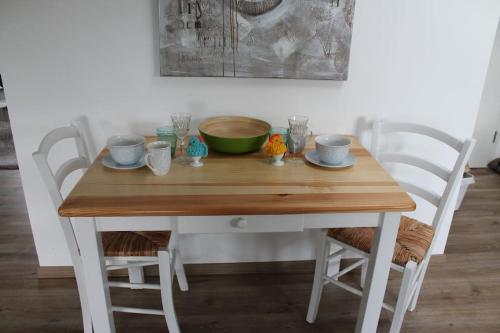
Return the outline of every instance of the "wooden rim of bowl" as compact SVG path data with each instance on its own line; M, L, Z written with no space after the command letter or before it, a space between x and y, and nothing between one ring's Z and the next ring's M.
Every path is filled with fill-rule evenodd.
M200 132L210 136L231 139L243 139L254 138L268 134L271 128L270 124L262 120L250 117L236 116L221 116L217 117L212 117L205 120L200 124L198 128ZM237 124L246 131L252 131L256 132L251 134L246 133L240 134L236 133L230 133L231 129L235 129L230 127L231 124Z

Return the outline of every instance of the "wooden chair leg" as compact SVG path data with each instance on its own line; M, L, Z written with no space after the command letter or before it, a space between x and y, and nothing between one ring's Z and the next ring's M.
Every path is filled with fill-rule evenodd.
M311 293L307 316L306 321L312 324L316 319L323 289L323 275L325 274L327 267L327 263L326 259L329 251L329 244L327 241L327 229L320 231L319 235L319 239L318 246L316 250L316 259L315 272L312 291Z
M81 306L82 316L84 330L82 331L85 333L93 333L92 319L89 307L88 302L87 290L85 284L83 268L81 257L72 254L73 266L75 277L77 283L77 287Z
M418 299L426 272L427 271L429 260L424 263L424 267L422 267L422 271L417 279L418 284L414 293L412 296L409 306L408 310L410 311L414 311L415 310Z
M177 278L179 285L181 291L188 291L189 289L187 279L184 268L182 259L178 250L175 250L174 263L175 274L177 275Z
M129 278L129 282L135 284L143 284L145 283L144 276L144 272L143 267L129 267L128 270ZM131 289L141 289L143 288L140 285L131 287Z
M160 278L161 296L164 314L167 324L170 333L179 333L180 329L178 324L173 301L173 295L172 284L170 259L170 255L168 251L164 250L158 251L159 267Z
M86 313L82 313L83 315L83 319L84 333L93 333L93 329L92 322L90 314L90 313L87 309Z
M368 260L366 260L365 263L362 264L361 269L360 287L363 288L364 288L366 277L367 270L368 266Z
M419 280L421 281L417 281L418 285L413 295L412 296L408 309L409 311L413 311L415 310L419 295L423 280Z
M397 301L391 325L390 329L390 333L399 333L402 326L403 320L410 300L413 283L412 282L416 273L417 265L414 261L409 261L405 267Z
M84 328L83 333L93 333L92 321L89 306L88 308L87 294L83 279L83 276L80 275L80 272L75 267L75 272L80 301L81 305L83 325Z
M327 268L326 273L328 276L332 276L336 274L340 271L341 258L341 254L339 257L327 262ZM327 256L331 253L333 253L339 249L340 247L336 246L338 245L333 244L333 251L332 248L332 244L328 241L326 246L327 250L326 255ZM334 279L338 280L338 277Z

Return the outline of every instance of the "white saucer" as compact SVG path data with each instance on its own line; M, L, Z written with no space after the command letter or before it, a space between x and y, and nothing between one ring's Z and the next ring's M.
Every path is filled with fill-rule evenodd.
M110 155L107 155L101 159L101 163L106 167L113 169L122 170L129 170L141 168L145 166L146 165L144 155L139 160L139 161L134 164L128 165L123 165L119 164L112 159Z
M305 154L305 159L311 163L322 167L331 168L343 168L351 166L355 164L356 160L356 159L353 155L349 153L342 163L335 165L327 164L323 162L319 159L319 155L317 151L310 151Z

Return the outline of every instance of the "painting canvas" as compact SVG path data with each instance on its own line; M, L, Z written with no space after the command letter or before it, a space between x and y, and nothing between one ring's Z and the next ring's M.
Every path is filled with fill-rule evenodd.
M160 64L161 76L194 76L241 77L347 80L355 0L160 0L159 16L160 34Z

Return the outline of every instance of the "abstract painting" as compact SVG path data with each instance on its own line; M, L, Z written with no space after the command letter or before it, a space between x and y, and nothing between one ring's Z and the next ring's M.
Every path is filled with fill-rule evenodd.
M197 76L310 79L347 80L355 0L159 0L160 48L160 70L162 76Z

